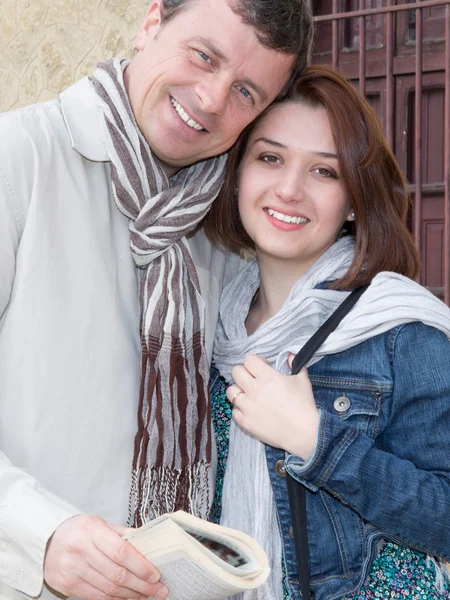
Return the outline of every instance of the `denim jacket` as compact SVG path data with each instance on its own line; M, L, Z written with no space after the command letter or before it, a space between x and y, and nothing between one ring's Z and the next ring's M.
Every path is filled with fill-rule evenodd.
M325 357L308 369L320 417L317 448L308 462L266 445L266 456L280 524L287 585L292 599L300 599L295 553L286 486L286 471L307 488L307 525L309 540L311 587L316 600L332 600L354 592L366 579L380 542L384 539L449 560L450 556L450 341L438 330L418 322L399 326L343 352Z

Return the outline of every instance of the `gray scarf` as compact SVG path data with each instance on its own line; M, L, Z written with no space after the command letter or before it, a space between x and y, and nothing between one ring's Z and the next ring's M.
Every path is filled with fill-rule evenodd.
M265 356L278 371L288 373L287 360L288 353L296 353L350 292L316 288L320 283L340 278L347 271L353 256L354 244L351 237L343 237L327 250L319 259L294 285L279 311L250 336L246 334L245 323L253 296L259 287L259 268L256 260L250 263L224 289L221 299L219 323L216 335L213 359L222 376L231 381L231 370L234 365L242 363L242 359L249 353L255 353ZM415 321L419 321L442 330L450 338L450 309L423 287L407 278L392 272L382 272L374 278L369 288L335 331L330 335L309 364L313 364L323 356L346 350L370 338L385 332L400 324Z
M164 513L182 509L203 517L207 515L209 498L208 479L211 457L210 406L208 396L209 367L204 345L204 306L197 274L185 236L192 232L207 212L221 186L226 158L221 156L181 170L169 181L136 124L123 81L123 72L128 62L115 59L99 63L92 79L105 119L105 146L110 159L113 195L118 208L128 218L131 237L131 249L136 266L142 270L140 282L141 326L141 383L138 413L138 428L134 445L129 525L137 526Z

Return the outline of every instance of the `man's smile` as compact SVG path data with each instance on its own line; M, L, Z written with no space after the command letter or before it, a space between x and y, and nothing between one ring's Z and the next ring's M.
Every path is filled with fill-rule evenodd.
M171 102L174 108L177 113L186 124L190 127L198 131L206 131L204 127L191 118L179 103L172 97L170 97Z

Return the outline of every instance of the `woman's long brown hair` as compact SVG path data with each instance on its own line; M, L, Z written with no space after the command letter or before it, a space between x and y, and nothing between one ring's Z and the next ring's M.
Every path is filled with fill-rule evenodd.
M355 222L346 224L348 232L355 237L355 251L353 260L346 274L331 286L335 288L350 289L370 282L375 275L382 271L393 271L414 279L420 270L420 258L406 223L410 200L406 180L385 138L376 113L369 104L345 77L330 67L314 65L308 68L283 101L304 104L313 108L324 107L327 112L340 164L340 175L350 204L355 214ZM236 193L239 167L251 132L271 109L273 105L244 131L230 152L224 184L218 199L214 203L204 222L205 232L212 241L226 248L236 252L253 247L253 242L246 233L239 218Z

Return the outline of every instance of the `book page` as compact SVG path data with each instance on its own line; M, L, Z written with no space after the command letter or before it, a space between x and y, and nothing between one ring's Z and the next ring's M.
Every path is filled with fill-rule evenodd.
M242 552L241 548L238 548L229 544L225 544L221 541L208 535L203 535L186 529L185 531L224 562L235 568L240 568L248 564L253 561L246 553Z
M205 549L209 549L213 554L213 559L217 562L222 559L226 561L222 563L222 568L229 572L241 577L251 577L262 570L268 569L267 557L264 551L256 541L245 533L219 525L210 522L204 521L182 511L178 511L171 514L170 518L176 523L188 534L201 542ZM214 551L214 544L209 545L206 540L209 539L218 543L218 544L229 548L230 552L226 558L219 552ZM234 563L232 557L233 552L240 556L243 560L238 559Z
M167 600L221 600L229 596L240 592L241 588L236 587L232 584L225 584L221 581L205 572L198 562L180 553L179 557L172 556L170 562L164 562L164 557L157 557L162 559L161 564L157 558L154 563L161 573L161 581L167 586L169 593Z
M220 600L244 590L257 587L266 581L270 570L264 550L253 540L243 533L204 521L190 515L183 514L182 519L178 519L180 512L170 515L164 515L136 530L126 538L161 571L161 579L168 587L170 600Z
M191 531L186 528L185 532L194 538L204 548L212 553L211 558L227 571L237 576L244 577L248 575L254 575L262 571L262 566L253 558L240 546L233 542L230 538L220 539L216 536L210 535L210 531L205 535Z

